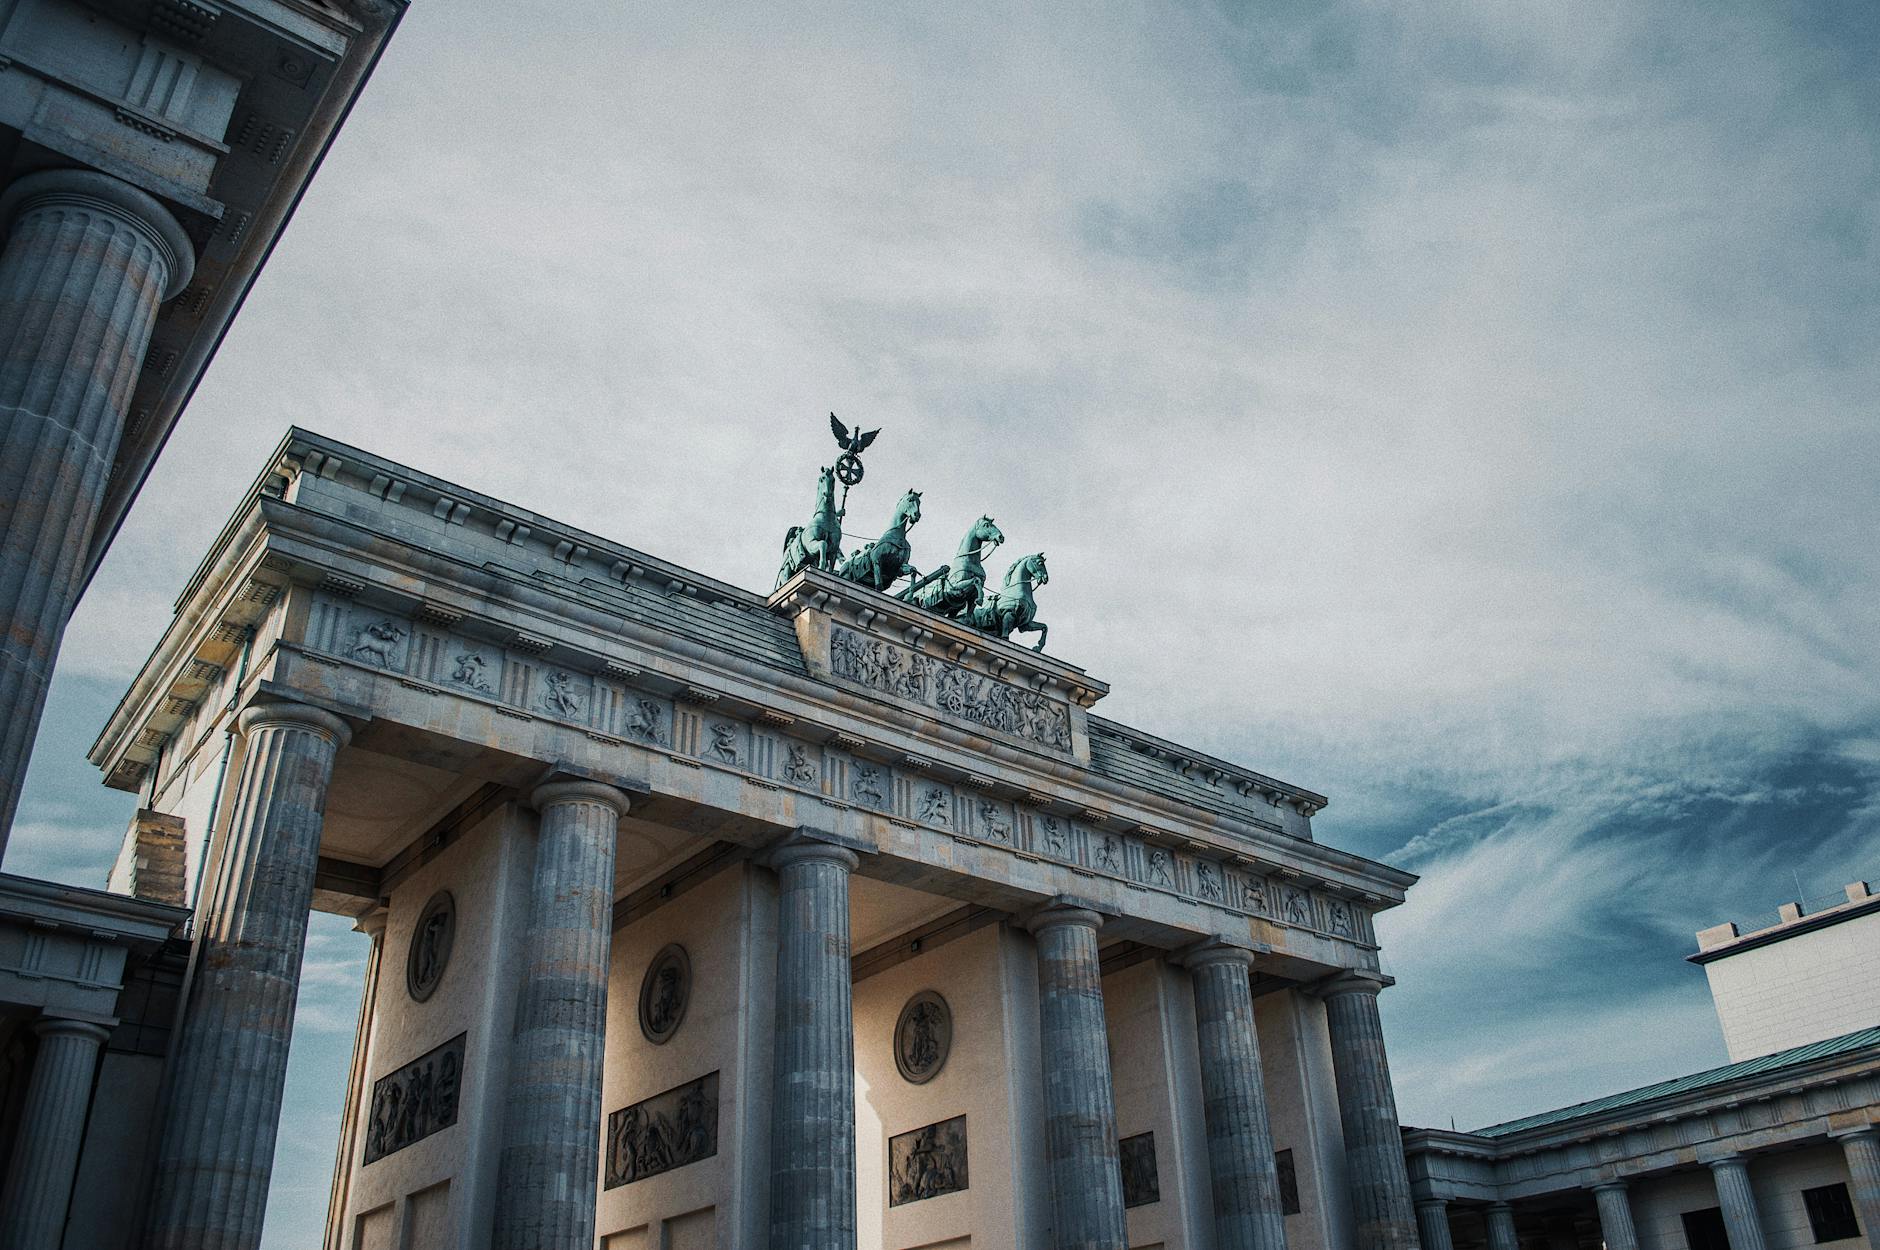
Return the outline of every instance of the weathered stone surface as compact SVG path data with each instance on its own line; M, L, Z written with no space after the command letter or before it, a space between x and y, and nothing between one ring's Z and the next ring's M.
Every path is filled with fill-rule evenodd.
M1749 1180L1747 1158L1738 1154L1709 1162L1725 1224L1731 1250L1766 1250L1767 1241L1761 1222L1757 1203Z
M1870 1250L1880 1250L1880 1127L1868 1126L1838 1135L1841 1141L1850 1177L1850 1196L1859 1216Z
M1489 1250L1519 1250L1519 1241L1512 1208L1507 1202L1496 1202L1488 1205L1484 1212Z
M1052 1187L1053 1225L1054 1250L1122 1250L1127 1241L1096 932L1103 920L1093 911L1069 905L1052 905L1032 916L1027 925L1037 939L1040 1006L1040 1049L1046 1060L1044 1088L1047 1173Z
M1594 1192L1602 1236L1607 1250L1639 1250L1639 1241L1631 1210L1626 1183L1616 1181L1594 1186ZM1447 1250L1431 1246L1426 1238L1423 1250Z
M1285 1230L1248 975L1251 951L1211 942L1184 956L1194 987L1197 1034L1213 1204L1215 1243L1219 1250L1285 1250Z
M858 861L853 851L828 843L797 837L773 850L769 858L779 877L775 1044L773 1082L770 1244L773 1250L852 1250L856 1243L855 1122L848 882Z
M1417 1250L1417 1237L1400 1132L1376 1000L1384 983L1372 976L1342 975L1323 987L1347 1161L1347 1183L1353 1210L1355 1243L1360 1250Z
M1417 1201L1415 1208L1419 1235L1423 1250L1454 1250L1447 1212L1447 1202L1442 1199Z
M80 583L93 530L124 425L126 408L160 303L188 282L195 256L181 226L155 199L114 178L91 171L57 170L20 177L0 198L0 386L0 700L0 855L10 829L52 671Z
M502 1137L496 1223L491 1245L497 1250L535 1250L550 1246L587 1246L593 1242L601 1130L601 1067L605 1029L614 868L618 823L630 804L624 792L589 781L556 781L537 788L532 800L540 815L522 993L518 1008Z
M339 717L302 704L280 703L252 706L240 717L246 753L230 821L199 928L196 972L176 1048L147 1235L149 1250L253 1250L259 1243L277 1132L327 790L335 755L351 734Z
M109 1029L95 1023L47 1017L33 1024L39 1046L16 1134L14 1156L0 1201L0 1244L12 1250L58 1250L62 1240L75 1171L82 1143L99 1049L109 1035Z

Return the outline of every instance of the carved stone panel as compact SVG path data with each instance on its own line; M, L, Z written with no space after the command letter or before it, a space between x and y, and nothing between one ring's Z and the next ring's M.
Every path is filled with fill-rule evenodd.
M363 1162L369 1165L456 1123L467 1033L461 1034L373 1083Z
M427 901L414 928L408 949L407 968L407 989L413 1001L423 1002L429 999L440 981L448 962L454 937L455 917L454 896L447 890L440 890Z
M1020 738L1049 749L1069 753L1073 750L1071 721L1067 707L1056 699L838 625L830 633L829 669L836 677L853 681L890 696L915 702L980 726Z
M891 1137L889 1141L889 1206L898 1206L968 1189L967 1123L962 1115Z
M719 1072L714 1072L613 1112L608 1118L605 1187L610 1189L716 1156L718 1145Z
M1160 1196L1153 1132L1146 1132L1119 1140L1119 1156L1125 1209L1159 1202Z
M933 991L922 991L909 999L898 1018L893 1039L896 1066L902 1077L913 1084L924 1084L933 1079L944 1066L950 1051L952 1024L950 1007L941 995Z
M639 993L638 1016L643 1035L655 1045L663 1044L675 1034L683 1020L689 1002L691 975L689 957L683 945L672 943L661 949L649 964Z

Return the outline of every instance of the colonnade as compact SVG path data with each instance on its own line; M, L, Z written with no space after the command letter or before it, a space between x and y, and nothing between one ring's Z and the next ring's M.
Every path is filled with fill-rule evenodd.
M260 1242L328 783L349 729L337 716L296 702L251 705L239 718L245 751L230 822L212 867L190 999L175 1042L145 1244L151 1250L253 1250ZM615 844L629 796L595 781L551 781L530 796L540 818L499 1160L496 1248L590 1245L594 1235ZM856 1162L848 883L858 861L855 851L801 832L767 854L779 886L769 1234L773 1250L841 1250L856 1244ZM1098 948L1099 913L1059 900L1026 919L1037 943L1045 1141L1056 1250L1124 1250L1125 1222ZM1284 1250L1285 1235L1248 974L1253 952L1216 939L1180 956L1193 981L1215 1245L1221 1250ZM1415 1250L1415 1235L1397 1129L1375 1004L1380 979L1345 975L1324 986L1357 1227L1356 1250ZM103 1028L47 1026L27 1112L33 1125L7 1184L7 1245L55 1245L64 1207L29 1195L69 1190L90 1075ZM40 1209L51 1212L49 1232L36 1240L27 1230Z

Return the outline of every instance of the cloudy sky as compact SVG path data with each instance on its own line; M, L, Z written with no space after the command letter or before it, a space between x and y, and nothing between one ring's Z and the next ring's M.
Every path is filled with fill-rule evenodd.
M747 586L768 587L782 529L806 514L830 410L883 431L850 528L877 530L904 486L926 492L916 559L943 557L981 511L997 517L1015 553L1047 551L1052 651L1114 684L1103 712L1328 793L1319 838L1422 873L1409 903L1379 924L1397 986L1382 1000L1404 1119L1467 1128L1723 1061L1701 971L1682 962L1696 929L1880 875L1880 613L1875 612L1880 300L1880 9L1866 0L1765 2L935 6L532 6L433 0L415 7L219 355L70 631L8 869L95 883L113 857L131 803L99 788L79 757L167 619L172 598L288 423L297 423ZM305 1246L323 1213L362 939L323 921L311 946L268 1244Z

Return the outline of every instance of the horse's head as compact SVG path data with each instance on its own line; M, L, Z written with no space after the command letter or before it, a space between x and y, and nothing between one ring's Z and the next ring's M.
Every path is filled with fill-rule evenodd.
M1022 580L1028 580L1035 585L1044 585L1049 580L1043 553L1035 553L1015 562L1008 570L1004 580L1006 587Z
M899 502L893 515L893 523L904 528L911 527L921 519L921 493L909 488Z
M819 503L826 503L833 504L834 494L834 475L832 467L824 466L819 471L818 496Z
M980 546L996 546L1002 543L1005 537L989 516L981 516L968 533L968 543Z

